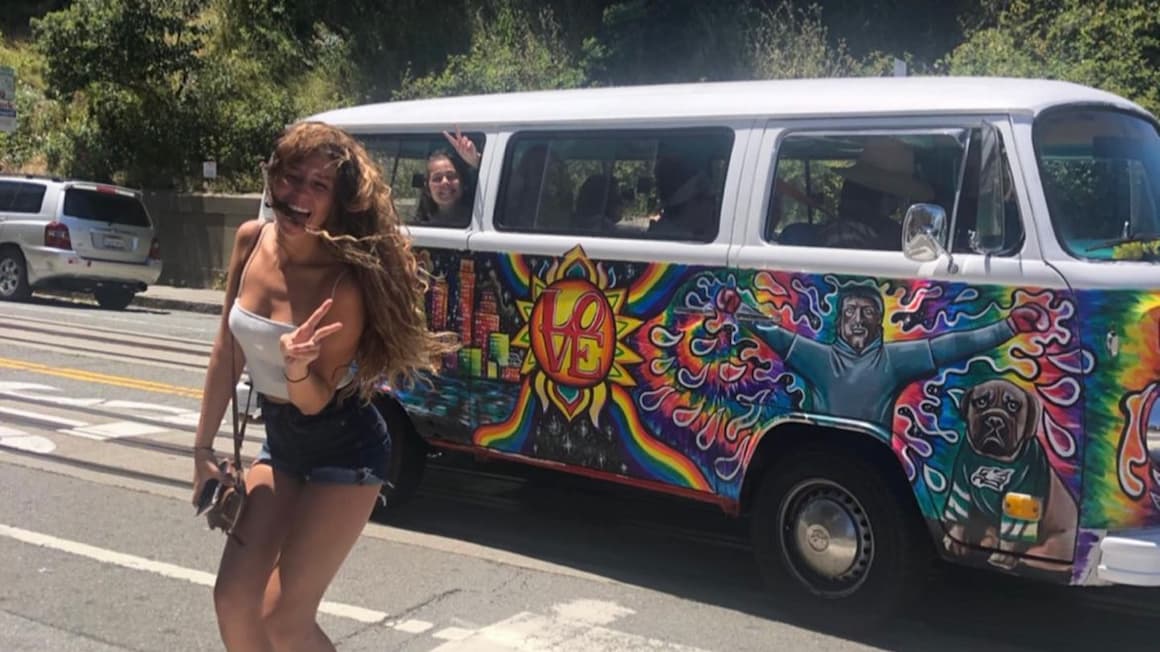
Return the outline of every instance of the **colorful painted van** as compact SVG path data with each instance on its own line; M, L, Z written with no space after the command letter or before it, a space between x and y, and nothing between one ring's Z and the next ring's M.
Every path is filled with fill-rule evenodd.
M416 450L412 433L431 446L545 466L712 503L752 522L752 545L761 571L790 605L839 607L856 616L881 615L911 593L933 557L1071 585L1160 585L1160 135L1155 116L1114 95L1067 83L1026 79L884 78L726 83L572 90L390 103L335 110L315 117L354 132L378 156L431 281L427 307L431 328L458 332L463 347L427 385L395 389L391 412L400 450ZM458 219L413 218L435 193L456 194L425 177L427 159L457 126L482 155L473 166L452 152L456 170L474 186ZM397 464L396 492L412 488L421 453Z

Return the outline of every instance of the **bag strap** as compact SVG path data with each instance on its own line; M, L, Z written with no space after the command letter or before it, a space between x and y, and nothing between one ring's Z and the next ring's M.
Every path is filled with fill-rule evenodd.
M237 405L237 396L236 385L231 394L231 407L233 427L234 457L234 463L235 469L239 470L242 468L241 455L241 447L244 440L244 434L249 418L249 413L250 403L253 392L253 386L251 383L247 396L245 408L245 416L241 419L240 427ZM231 346L231 359L234 355L233 348Z
M239 425L236 384L231 393L230 405L232 416L234 452L234 468L239 471L242 469L241 452L246 426L248 422L250 404L253 393L253 386L251 382L247 397L245 408L245 416ZM266 224L262 223L243 260L237 287L235 291L234 301L236 302L241 289L241 279L260 240ZM240 377L240 372L236 366L236 341L231 330L230 333L230 350L232 377Z

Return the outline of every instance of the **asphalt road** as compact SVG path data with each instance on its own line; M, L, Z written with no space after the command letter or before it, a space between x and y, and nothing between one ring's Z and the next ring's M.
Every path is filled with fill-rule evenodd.
M453 456L433 459L417 499L383 523L371 523L327 596L320 622L343 650L471 651L576 650L1088 650L1112 644L1123 650L1155 649L1160 624L1154 594L1117 593L1127 604L1099 605L1080 592L1024 583L981 572L945 569L934 578L924 605L871 634L849 639L796 625L774 610L756 572L744 537L745 526L707 507L545 472L530 473ZM31 304L0 304L0 617L0 650L219 650L210 590L223 539L194 518L189 503L189 455L205 361L218 319L207 315L135 309L117 314L63 301L41 300ZM260 444L261 428L250 428L245 453L252 456Z

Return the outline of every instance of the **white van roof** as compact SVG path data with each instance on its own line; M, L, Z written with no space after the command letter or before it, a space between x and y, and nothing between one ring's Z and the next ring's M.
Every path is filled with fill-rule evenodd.
M679 120L705 118L792 117L858 115L913 115L917 113L1016 113L1034 115L1049 107L1070 103L1102 104L1148 114L1139 106L1113 94L1069 82L1047 80L983 77L865 77L843 78L696 83L555 90L439 98L370 104L322 112L308 119L324 121L358 133L385 127L444 129L457 125L464 128L501 124L533 125L547 123L583 124L595 120L615 120L619 122Z

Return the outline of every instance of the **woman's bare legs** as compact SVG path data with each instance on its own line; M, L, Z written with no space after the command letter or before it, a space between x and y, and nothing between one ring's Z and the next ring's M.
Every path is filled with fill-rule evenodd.
M334 646L316 623L317 610L327 588L363 531L379 494L379 485L308 484L301 489L294 508L292 525L284 540L280 556L267 584L263 609L268 636L276 651L334 651Z
M292 477L276 471L266 464L254 464L246 474L247 498L242 518L235 532L242 543L230 536L227 540L220 564L214 591L214 599L221 636L226 649L264 652L273 649L263 624L262 603L264 592L280 551L296 515L302 484Z

